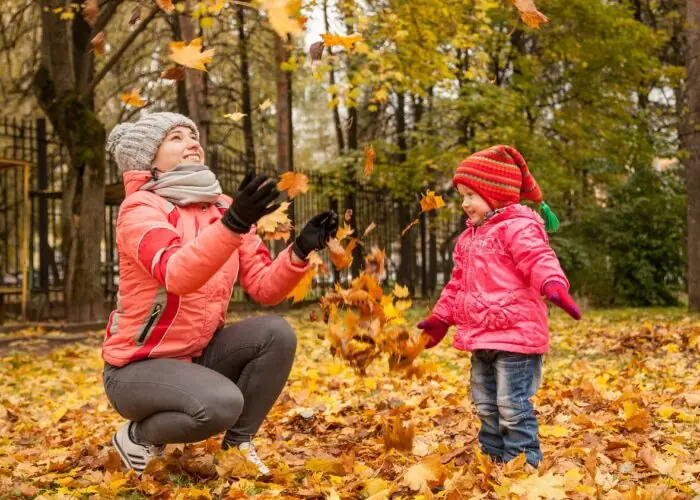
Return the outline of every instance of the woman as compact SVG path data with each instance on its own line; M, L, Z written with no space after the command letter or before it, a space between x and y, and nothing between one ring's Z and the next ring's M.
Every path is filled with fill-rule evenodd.
M223 194L215 176L205 165L196 125L183 115L165 112L146 115L137 122L120 124L111 131L106 147L123 175L126 195L117 220L117 245L120 263L118 307L110 316L103 348L105 390L110 403L127 421L113 436L113 443L126 466L141 473L151 458L163 456L165 444L200 441L225 430L222 448L238 447L263 475L270 471L257 456L251 441L284 386L292 366L296 345L295 333L284 319L273 315L253 317L224 328L228 303L236 277L254 300L267 306L282 302L310 267L306 259L311 251L323 249L338 227L338 215L330 211L319 214L310 220L293 243L273 260L255 230L256 221L278 208L279 190L264 176L247 175L233 199Z

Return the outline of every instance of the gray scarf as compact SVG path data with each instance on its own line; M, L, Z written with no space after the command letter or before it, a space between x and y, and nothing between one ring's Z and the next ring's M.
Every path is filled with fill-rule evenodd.
M164 174L152 169L153 179L142 186L140 190L150 191L177 205L185 205L193 203L214 203L222 192L220 185L214 173L206 165L188 164L181 164Z

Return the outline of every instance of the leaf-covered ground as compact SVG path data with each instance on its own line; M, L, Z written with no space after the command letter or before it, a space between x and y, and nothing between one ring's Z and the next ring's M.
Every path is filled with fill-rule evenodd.
M545 459L537 472L518 461L500 467L481 455L475 447L478 424L469 396L469 356L450 347L448 341L421 356L418 376L407 379L388 372L385 359L370 366L367 377L360 378L340 360L333 360L323 339L327 326L310 320L310 308L286 314L300 336L298 356L288 385L257 438L258 452L273 469L273 477L263 480L252 477L234 452L220 453L218 437L191 446L170 445L166 462L152 464L142 478L123 472L108 440L122 420L109 406L102 390L98 331L87 340L54 348L57 341L27 340L3 346L0 378L0 498L24 497L55 498L158 498L431 498L692 498L700 495L700 318L677 311L612 311L590 313L578 324L557 313L551 318L552 350L546 359L544 384L536 397ZM425 311L418 306L409 312L409 321L421 317ZM386 449L386 442L411 450Z

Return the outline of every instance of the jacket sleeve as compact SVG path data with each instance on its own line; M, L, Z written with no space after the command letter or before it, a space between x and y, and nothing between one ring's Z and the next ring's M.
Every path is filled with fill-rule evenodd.
M451 325L455 324L453 316L455 298L462 285L464 264L463 259L463 255L461 249L461 243L462 237L460 237L456 243L453 255L454 265L449 282L445 285L438 301L433 309L432 314L436 316L445 323Z
M304 266L295 265L291 259L291 246L288 247L273 260L267 247L262 240L255 232L255 226L250 232L244 236L244 243L239 249L239 256L240 282L245 291L257 302L263 305L271 306L281 303L296 286L310 268L308 261Z
M227 229L220 221L203 229L195 239L184 245L174 226L169 222L167 213L156 203L145 197L137 197L137 199L125 201L120 209L117 226L117 245L131 259L157 280L169 292L180 296L194 292L203 286L221 267L242 243L242 237Z
M547 235L543 226L535 221L527 220L525 224L518 222L511 225L506 229L507 246L517 268L536 291L541 294L544 284L552 280L561 281L568 289L569 283L562 269L556 254L550 246Z

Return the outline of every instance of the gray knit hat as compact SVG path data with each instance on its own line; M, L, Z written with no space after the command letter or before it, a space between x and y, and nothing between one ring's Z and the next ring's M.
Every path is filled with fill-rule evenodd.
M167 112L158 112L144 115L135 123L120 123L112 129L107 140L106 150L117 163L120 174L132 170L150 170L157 151L160 145L169 131L178 126L184 126L190 128L199 140L199 132L194 122L185 116L177 113Z

